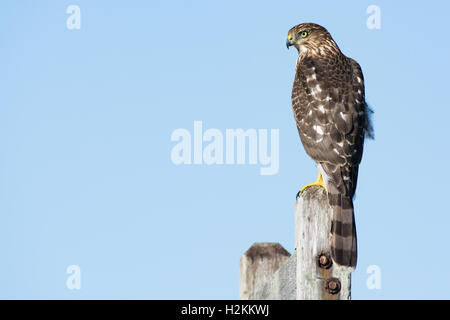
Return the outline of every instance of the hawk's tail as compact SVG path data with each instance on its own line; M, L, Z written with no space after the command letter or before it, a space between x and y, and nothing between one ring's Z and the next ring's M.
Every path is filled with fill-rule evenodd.
M337 264L354 268L356 267L357 255L357 246L356 231L352 198L339 193L328 193L329 202L332 209L331 245L331 254L333 259Z

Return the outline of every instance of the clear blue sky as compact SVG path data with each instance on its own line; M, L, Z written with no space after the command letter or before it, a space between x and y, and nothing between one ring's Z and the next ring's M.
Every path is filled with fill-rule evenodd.
M300 22L315 22L327 27L345 54L359 61L365 74L367 99L373 108L376 140L366 143L355 202L359 248L358 267L353 276L353 299L450 298L449 242L450 210L448 205L449 157L449 89L448 1L231 1L31 1L0 1L0 298L40 298L89 299L94 298L205 299L238 298L239 257L256 241L280 242L291 253L294 248L294 197L301 186L316 179L316 168L301 147L291 109L290 97L297 51L285 49L287 30ZM279 171L274 175L260 175L259 165L175 165L171 159L171 133L181 127L193 132L194 120L202 120L204 129L279 129L280 148ZM368 30L366 7L374 4L381 8L381 30ZM377 264L381 269L381 290L368 290L366 267ZM78 265L81 269L81 290L67 290L67 266ZM81 30L67 29L67 6L74 4L81 8Z

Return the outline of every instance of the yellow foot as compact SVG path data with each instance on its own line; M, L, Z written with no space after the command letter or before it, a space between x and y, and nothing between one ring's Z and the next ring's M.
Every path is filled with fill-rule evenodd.
M322 176L319 169L318 176L315 182L310 184L305 185L297 194L296 199L298 199L306 189L312 186L320 186L326 189Z

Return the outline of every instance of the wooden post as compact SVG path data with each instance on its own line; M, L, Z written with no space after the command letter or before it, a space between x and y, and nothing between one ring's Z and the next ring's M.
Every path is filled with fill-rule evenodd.
M263 287L266 282L269 281L274 274L288 259L291 255L278 243L254 243L244 254L241 258L240 263L240 299L243 300L255 299L255 294L258 289Z
M240 263L240 299L277 299L288 300L292 299L305 300L346 300L350 299L351 272L350 268L338 266L332 262L330 251L330 235L332 214L325 190L320 187L312 187L307 189L296 203L295 208L295 252L291 255L280 245L276 243L255 243L242 257Z
M351 271L349 268L339 266L333 263L331 258L330 247L332 212L328 203L327 194L323 188L314 186L305 190L300 199L296 202L295 213L295 240L297 252L297 280L297 299L304 300L308 300L312 299L317 300L346 300L350 299Z

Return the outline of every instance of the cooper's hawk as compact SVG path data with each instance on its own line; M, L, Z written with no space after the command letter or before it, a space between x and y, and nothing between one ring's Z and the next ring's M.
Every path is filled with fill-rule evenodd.
M370 110L365 102L364 79L360 66L356 61L344 55L326 29L316 24L306 23L295 26L288 32L287 47L295 46L299 53L296 66L296 71L292 94L292 105L299 134L305 151L317 164L319 171L317 180L312 184L307 185L299 191L298 196L310 185L320 185L327 190L329 202L333 212L331 232L331 250L332 258L337 264L352 267L356 267L357 249L353 202L357 181L358 167L362 157L364 140L365 136L372 137L372 128L369 118Z

